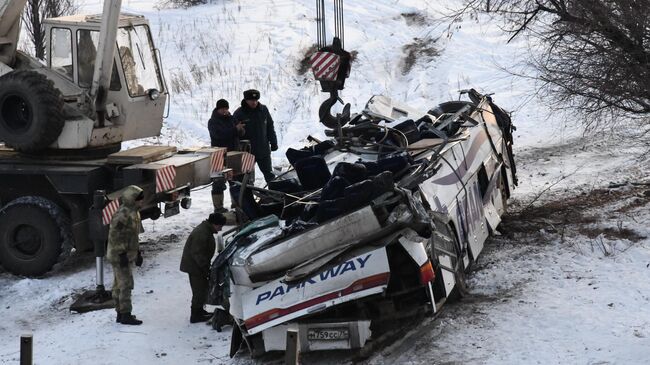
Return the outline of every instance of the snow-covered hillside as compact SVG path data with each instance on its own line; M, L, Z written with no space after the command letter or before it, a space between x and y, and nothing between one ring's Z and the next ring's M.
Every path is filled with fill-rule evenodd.
M645 363L650 356L648 300L650 251L648 238L636 239L585 236L576 229L547 234L548 224L528 231L506 235L490 242L469 281L473 297L447 309L440 318L412 329L401 340L366 360L372 364L389 363ZM502 69L515 66L527 51L524 39L508 44L495 23L466 19L455 24L451 38L446 36L447 27L436 20L444 9L455 4L453 0L438 2L422 0L346 0L346 49L359 52L342 96L358 112L372 94L384 94L425 110L457 96L457 90L470 87L493 93L496 103L515 112L515 152L520 159L520 188L516 191L514 211L519 211L540 194L539 204L568 199L621 180L646 181L650 167L647 158L637 158L633 149L576 138L580 131L560 116L549 113L542 100L530 96L535 86L529 79L514 78ZM187 9L156 9L154 0L123 1L124 11L146 15L151 21L153 37L161 51L167 82L172 92L171 112L159 143L189 146L208 143L206 123L216 100L223 97L236 107L245 88L258 88L274 117L281 147L274 155L275 164L281 164L286 147L300 145L308 134L323 135L316 111L325 98L309 73L297 73L306 51L316 40L314 1L287 1L218 0L211 4ZM135 274L134 313L146 323L134 329L116 325L113 310L77 315L68 312L72 294L94 286L93 255L79 255L41 279L19 278L0 271L0 364L18 362L18 336L25 331L35 333L35 359L37 364L112 364L251 363L244 353L233 360L227 359L230 335L188 322L190 291L186 276L177 269L186 235L211 211L209 189L195 192L193 209L172 219L146 223L145 265ZM648 206L641 189L625 199L643 199L623 215L610 205L594 207L595 228L632 229L642 237L650 236ZM338 363L347 361L349 354L307 356L304 363ZM98 0L87 0L82 7L83 12L101 12ZM411 68L408 50L417 50Z
M310 71L300 74L301 62L316 39L315 2L288 0L268 2L254 2L243 0L213 0L212 4L185 9L157 9L153 0L125 0L122 11L143 14L149 18L155 42L161 51L167 83L172 93L171 113L160 141L164 144L191 145L205 143L208 139L206 124L217 99L224 98L230 101L232 113L241 100L243 91L249 88L258 88L262 95L261 101L269 106L276 123L280 145L286 147L301 144L307 134L322 136L322 128L318 122L317 109L326 96L321 92ZM506 44L507 39L488 18L483 24L471 19L455 23L450 33L447 24L439 20L441 15L459 2L454 0L441 2L410 0L395 1L382 0L378 1L345 1L346 49L358 53L342 96L345 102L351 103L353 112L361 110L373 94L384 94L423 110L428 110L441 102L457 98L459 90L471 87L495 94L495 99L506 108L515 112L519 123L525 125L518 134L520 145L547 143L551 136L560 141L564 126L558 118L548 120L549 114L538 99L529 97L535 86L530 80L515 78L502 69L518 65L527 48L524 40ZM90 13L101 12L101 1L87 0L80 10ZM283 157L281 150L273 155L278 163ZM333 15L329 12L325 17L331 20ZM328 31L333 30L333 25L328 23Z

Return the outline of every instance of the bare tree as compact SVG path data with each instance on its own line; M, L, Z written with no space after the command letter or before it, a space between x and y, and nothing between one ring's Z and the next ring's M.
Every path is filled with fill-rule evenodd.
M23 21L28 32L30 38L34 44L35 56L40 59L44 59L45 51L45 38L46 36L42 21L47 18L57 17L74 13L78 8L73 0L28 0L23 16Z
M504 30L511 34L510 40L524 34L533 39L538 48L530 62L539 70L539 78L545 90L565 107L576 108L591 116L590 121L596 122L605 118L609 121L621 115L642 117L645 121L650 113L650 0L525 0L519 1L497 0L469 0L459 14L482 12L499 16L504 21Z

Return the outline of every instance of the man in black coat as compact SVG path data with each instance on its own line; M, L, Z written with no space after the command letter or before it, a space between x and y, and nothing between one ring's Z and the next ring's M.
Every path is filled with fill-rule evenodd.
M260 92L252 89L244 92L244 98L241 103L241 107L237 109L233 115L235 120L242 121L246 123L245 139L250 140L252 152L255 157L258 166L262 172L266 181L272 180L275 176L272 171L271 156L271 151L276 151L278 147L277 137L274 128L274 122L267 107L259 102L260 96Z
M245 134L245 124L239 120L237 120L229 113L229 103L223 99L219 99L208 123L208 126L212 147L225 147L229 151L235 151L239 149L239 139ZM212 188L212 199L215 212L224 214L227 210L223 207L224 195L226 188L225 178L219 178L213 181Z
M190 323L205 322L213 316L202 308L207 300L209 288L209 274L211 261L216 249L216 243L213 235L220 231L226 223L226 218L221 214L217 213L213 213L204 221L193 230L186 241L181 259L180 270L188 274L192 293L191 312Z
M228 151L236 151L239 147L239 139L245 134L245 124L232 116L229 111L229 103L223 99L218 100L215 108L208 123L208 128L210 133L211 143L212 147L224 147L228 149Z

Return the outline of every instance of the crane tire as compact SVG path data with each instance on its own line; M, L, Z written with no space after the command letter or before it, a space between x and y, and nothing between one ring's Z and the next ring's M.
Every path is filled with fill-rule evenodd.
M57 140L62 131L65 122L63 97L60 91L55 87L53 82L41 74L34 71L23 71L10 72L0 78L0 140L17 151L34 153L45 149Z
M72 238L69 219L62 209L51 201L37 196L25 196L12 201L0 209L0 265L8 271L17 275L32 277L38 277L49 271L60 260L69 254L72 244Z

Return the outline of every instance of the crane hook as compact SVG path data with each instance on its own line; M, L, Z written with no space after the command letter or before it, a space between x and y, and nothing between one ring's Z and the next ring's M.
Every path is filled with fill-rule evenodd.
M332 129L344 126L350 121L350 109L351 107L349 103L344 106L342 113L338 113L335 117L331 112L331 108L338 102L343 103L342 99L338 96L338 90L330 91L330 97L322 103L319 109L319 114L320 122L327 127Z

